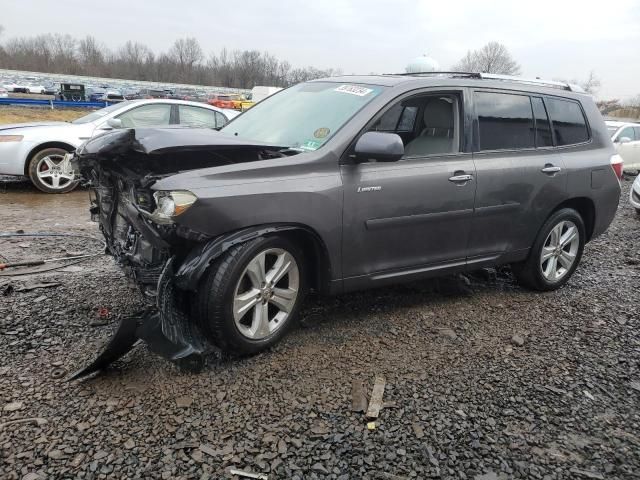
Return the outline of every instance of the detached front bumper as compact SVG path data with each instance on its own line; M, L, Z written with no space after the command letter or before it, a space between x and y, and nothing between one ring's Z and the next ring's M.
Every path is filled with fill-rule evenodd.
M73 374L68 380L73 380L88 376L103 369L126 354L142 340L155 353L175 363L182 368L191 371L200 371L204 365L205 355L214 350L189 317L187 294L173 286L173 258L167 262L158 282L157 304L134 316L123 319L113 335L105 345L102 351L90 364Z

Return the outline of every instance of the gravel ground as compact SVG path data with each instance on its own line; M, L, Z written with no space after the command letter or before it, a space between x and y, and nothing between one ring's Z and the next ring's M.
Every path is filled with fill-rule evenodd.
M636 306L640 274L640 219L626 202L631 181L625 181L620 210L608 232L588 245L582 263L570 283L560 291L540 294L518 288L507 272L486 270L467 277L439 280L326 299L309 299L301 326L271 351L244 360L212 360L202 374L186 374L140 346L98 378L70 383L63 379L90 359L122 318L142 304L139 295L108 257L99 257L58 272L0 279L0 479L73 478L232 478L230 468L267 474L269 479L363 478L550 479L640 479L640 324ZM96 226L88 222L85 190L62 196L44 196L24 186L4 186L2 231L52 230L97 235ZM97 243L81 239L20 239L0 240L0 254L13 259L95 251ZM386 377L385 403L373 430L368 429L364 413L352 411L352 384L363 382L369 394L376 376ZM58 282L57 286L17 291L40 282Z

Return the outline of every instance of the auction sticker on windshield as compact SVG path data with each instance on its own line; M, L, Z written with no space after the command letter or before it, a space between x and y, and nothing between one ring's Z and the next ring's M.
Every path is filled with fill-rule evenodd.
M341 85L335 89L335 91L360 96L366 96L374 90L367 88L363 87L354 85Z

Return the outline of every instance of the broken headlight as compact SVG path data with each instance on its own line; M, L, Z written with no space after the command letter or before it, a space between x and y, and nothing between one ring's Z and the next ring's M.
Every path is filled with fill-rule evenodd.
M197 199L195 195L188 191L158 191L153 194L157 208L149 215L150 219L159 224L166 224L173 223L173 219L185 211L193 205Z

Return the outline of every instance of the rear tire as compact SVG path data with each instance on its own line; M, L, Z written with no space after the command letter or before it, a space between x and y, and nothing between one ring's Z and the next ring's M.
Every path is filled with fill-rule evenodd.
M522 286L539 291L548 291L557 289L564 285L572 275L579 264L583 251L586 238L584 222L578 212L570 208L564 208L552 214L543 225L537 236L526 261L521 263L512 265L512 269L517 280Z
M273 346L293 327L306 291L306 275L302 252L295 244L283 237L270 236L258 238L231 248L210 267L198 290L196 315L200 328L212 343L227 353L242 355L250 355Z
M60 148L46 148L35 153L29 161L28 174L33 184L40 190L46 193L66 193L76 188L78 181L74 170L68 163L64 161L64 156L70 152Z

